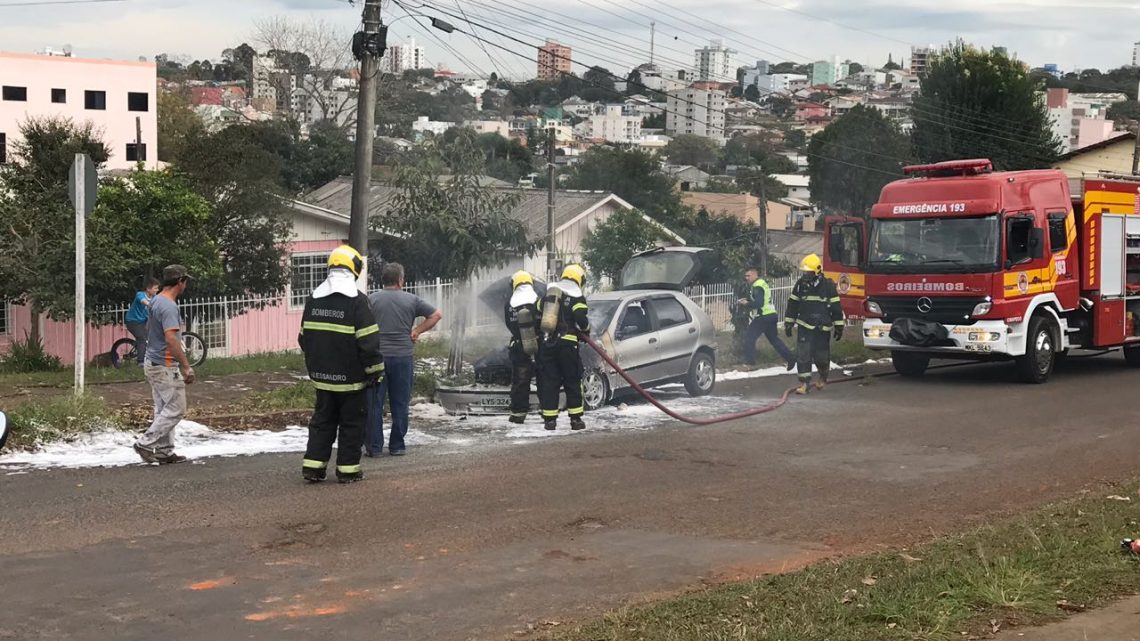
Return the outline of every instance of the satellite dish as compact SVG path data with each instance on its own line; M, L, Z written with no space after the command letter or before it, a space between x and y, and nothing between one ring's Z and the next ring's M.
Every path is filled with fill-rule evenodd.
M66 56L70 57L71 56L73 52L73 48L71 44L65 44L63 47L63 51L65 55Z

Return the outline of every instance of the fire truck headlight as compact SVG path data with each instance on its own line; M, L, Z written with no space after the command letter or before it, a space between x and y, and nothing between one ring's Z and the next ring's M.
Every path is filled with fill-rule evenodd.
M976 305L972 312L971 316L979 316L987 314L992 310L993 305L991 301L986 301Z
M871 328L865 328L864 333L865 337L873 339L880 339L889 335L889 329L881 327L873 327Z
M882 310L880 305L876 302L868 300L866 303L866 311L871 314L882 315Z

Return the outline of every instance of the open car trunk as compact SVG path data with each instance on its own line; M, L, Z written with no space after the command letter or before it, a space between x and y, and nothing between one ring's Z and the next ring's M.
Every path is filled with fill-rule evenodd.
M712 250L698 247L669 247L650 250L635 255L624 266L621 275L619 290L623 291L652 289L676 291L680 291L692 284L701 271L703 256L710 254Z

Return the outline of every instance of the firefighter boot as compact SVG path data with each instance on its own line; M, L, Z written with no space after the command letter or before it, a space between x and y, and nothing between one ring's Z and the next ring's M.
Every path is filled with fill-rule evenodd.
M509 422L516 424L521 424L525 423L526 414L511 414L509 418Z
M317 483L325 480L326 476L326 468L315 468L305 467L303 470L303 479L311 483Z
M826 387L827 383L826 379L819 378L814 384L815 391L822 391Z
M363 480L364 476L362 471L358 470L350 473L344 473L338 472L337 477L338 483L345 484L352 483Z
M796 389L796 394L801 395L807 395L809 392L809 382L803 380L800 385Z
M549 431L553 431L556 430L557 423L556 419L552 419L548 418L549 419L545 419L544 428Z
M573 416L570 418L571 428L573 430L580 430L585 429L586 426L582 417L580 416Z

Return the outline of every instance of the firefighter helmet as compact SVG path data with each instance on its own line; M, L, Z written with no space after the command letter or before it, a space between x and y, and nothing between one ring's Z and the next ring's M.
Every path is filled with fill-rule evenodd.
M800 270L803 272L818 273L822 272L822 263L820 257L816 254L812 253L804 257L800 265Z
M577 283L580 287L584 285L585 275L585 271L579 264L570 264L565 267L561 276L562 278L571 280Z
M331 252L327 265L329 269L336 268L345 268L350 270L355 276L359 276L364 264L364 260L360 253L348 245L341 245Z
M528 272L524 270L521 270L514 273L511 279L512 289L516 288L523 284L533 284L534 281L532 275Z

